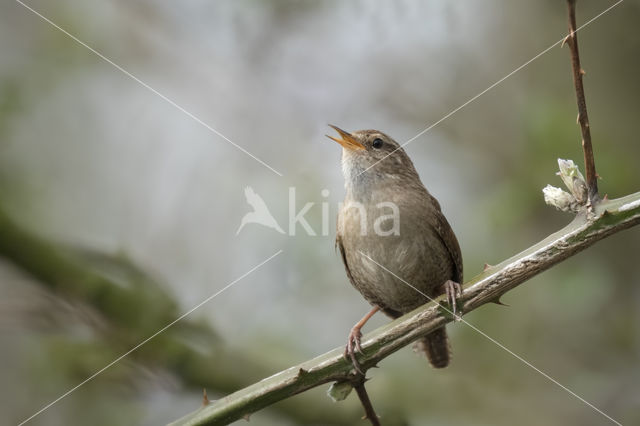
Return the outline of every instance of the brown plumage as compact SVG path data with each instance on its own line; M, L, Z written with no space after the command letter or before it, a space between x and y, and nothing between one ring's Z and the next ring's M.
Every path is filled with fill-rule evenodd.
M349 336L346 353L351 356L355 367L359 368L353 353L359 349L360 329L377 308L392 318L397 318L447 291L459 295L463 268L459 244L437 201L422 184L412 162L403 149L390 137L376 130L366 130L349 133L335 127L342 139L330 138L343 145L342 165L346 192L344 203L339 213L336 241L350 282L375 309L353 328ZM444 326L424 337L417 345L425 353L435 368L447 367L450 360L450 349Z

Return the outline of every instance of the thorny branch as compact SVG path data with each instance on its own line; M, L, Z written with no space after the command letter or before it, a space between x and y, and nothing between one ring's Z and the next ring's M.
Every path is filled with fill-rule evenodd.
M368 394L364 385L366 379L364 375L359 375L357 383L353 384L359 399L365 411L365 418L369 420L372 426L380 426L380 422L378 417L369 398Z
M587 215L584 209L568 226L521 253L495 266L489 268L465 284L463 294L458 303L465 315L485 304L498 301L502 295L538 274L606 237L640 223L640 192L619 199L603 201L594 206L592 214ZM353 382L355 377L352 363L343 357L343 346L313 359L292 367L207 405L177 421L173 425L224 425L287 398L325 383L336 382ZM363 336L362 341L363 353L358 355L358 362L365 369L369 369L393 353L453 320L452 316L438 302L445 303L444 298L439 298Z
M583 76L585 73L581 67L579 54L575 12L576 0L567 0L568 10L569 35L565 39L570 49L572 69L578 109L578 121L581 128L586 178L589 200L592 204L598 200L597 176L591 138L590 129L583 84Z

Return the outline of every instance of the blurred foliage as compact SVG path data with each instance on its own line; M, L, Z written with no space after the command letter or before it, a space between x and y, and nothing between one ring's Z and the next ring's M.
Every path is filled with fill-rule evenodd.
M0 209L0 254L21 267L59 297L70 302L84 304L96 311L88 325L90 334L77 332L62 336L41 336L41 344L45 351L32 360L39 368L33 371L33 381L45 376L54 381L81 381L107 366L134 347L139 348L121 362L114 364L107 375L107 386L134 385L139 374L136 370L143 366L155 375L163 369L175 375L185 385L196 389L207 388L212 395L228 393L251 383L255 378L269 375L268 367L262 365L259 359L253 360L240 353L227 350L210 326L187 318L176 323L178 316L176 305L158 282L129 261L123 254L111 256L93 251L79 251L57 245L39 238L18 226ZM324 424L343 424L353 412L334 411L328 414L308 397L303 410L295 403L279 404L275 411L297 422L307 423L321 416ZM231 364L242 365L243 369L228 369ZM161 334L156 332L175 322ZM106 424L118 420L109 416Z

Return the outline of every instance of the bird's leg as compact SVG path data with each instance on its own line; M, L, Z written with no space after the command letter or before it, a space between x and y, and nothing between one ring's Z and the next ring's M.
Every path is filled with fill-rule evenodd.
M450 305L452 309L452 314L455 320L461 320L456 314L457 310L457 306L456 299L462 296L462 288L460 284L451 280L449 280L441 286L441 292L447 296L447 300Z
M374 306L360 321L353 326L348 336L348 340L343 357L348 360L347 356L350 358L356 371L364 375L356 359L355 352L362 352L360 341L362 336L361 329L370 318L380 309L378 306Z

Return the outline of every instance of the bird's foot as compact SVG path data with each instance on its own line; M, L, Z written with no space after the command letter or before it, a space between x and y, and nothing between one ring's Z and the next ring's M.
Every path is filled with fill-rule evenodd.
M446 294L447 300L452 310L452 314L455 321L461 321L461 316L457 315L457 304L456 299L462 296L462 288L460 284L451 280L449 280L443 284L441 288L442 293Z
M374 305L372 309L357 323L352 328L349 334L347 344L343 355L346 361L350 359L356 371L362 375L364 375L364 373L356 358L356 352L362 353L361 343L360 343L362 335L361 329L364 325L381 307Z
M362 335L359 325L355 325L351 330L348 336L348 341L346 345L344 354L343 355L346 360L350 359L356 371L361 374L364 374L356 358L356 352L362 353L361 343L360 343Z

